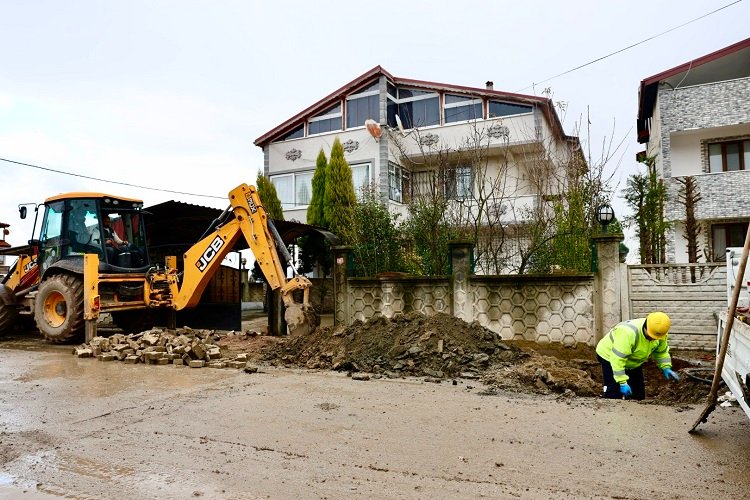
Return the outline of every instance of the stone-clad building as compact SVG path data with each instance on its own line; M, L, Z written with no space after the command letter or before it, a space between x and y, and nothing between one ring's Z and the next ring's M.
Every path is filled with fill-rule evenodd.
M724 260L727 247L743 246L750 213L750 38L737 43L642 80L640 85L637 127L639 143L646 143L645 155L656 158L656 170L665 180L670 194L664 216L674 224L668 236L667 261L674 263L688 263L687 244L684 234L685 208L678 200L679 177L695 176L702 199L696 206L696 217L701 225L700 262Z

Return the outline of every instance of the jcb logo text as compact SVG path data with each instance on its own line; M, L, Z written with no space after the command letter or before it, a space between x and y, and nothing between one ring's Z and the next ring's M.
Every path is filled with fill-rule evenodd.
M224 240L219 236L217 235L206 250L204 251L196 265L199 271L203 272L209 264L215 257L224 244Z
M251 192L247 192L245 195L251 212L253 214L257 212L257 207L255 203L252 198Z

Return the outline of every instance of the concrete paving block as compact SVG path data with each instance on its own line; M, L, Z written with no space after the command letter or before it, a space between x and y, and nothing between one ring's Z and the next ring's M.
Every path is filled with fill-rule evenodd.
M75 348L74 353L77 357L82 358L86 358L93 357L93 353L92 349L84 348Z
M165 357L161 357L163 358L155 359L153 362L153 364L160 365L166 365L170 363L170 359L169 359Z
M117 359L117 355L107 353L103 353L96 357L100 361L113 361Z
M212 361L207 364L208 367L222 369L226 367L226 363L225 362L217 361Z
M197 343L193 343L191 347L192 352L191 356L195 359L201 360L206 358L206 352L202 344Z
M140 361L140 357L135 355L127 355L123 361L123 362L127 364L135 364L139 362Z
M236 361L231 361L227 362L227 366L230 368L239 369L245 368L247 362L243 361L239 361L235 360Z
M151 351L153 352L145 352L144 354L147 361L153 361L158 360L165 357L165 354L161 352L155 352Z
M192 360L189 362L189 366L192 368L201 368L205 366L205 361L201 360Z

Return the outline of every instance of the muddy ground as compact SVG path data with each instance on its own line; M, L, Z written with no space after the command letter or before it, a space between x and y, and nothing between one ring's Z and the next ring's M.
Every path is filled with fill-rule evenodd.
M745 464L750 461L750 422L739 408L718 408L695 436L687 433L703 407L674 392L682 386L686 395L701 383L685 379L678 385L667 385L660 372L648 372L650 395L646 402L612 401L584 395L596 391L598 371L590 349L498 341L478 326L416 317L404 317L341 329L325 328L306 338L282 339L243 333L217 335L223 352L247 352L258 371L103 362L71 355L71 346L51 346L34 335L0 339L0 499L7 498L704 498L745 498L750 486ZM701 363L693 356L675 365Z
M378 317L366 322L358 322L346 327L327 326L319 328L310 335L282 338L241 334L224 336L218 343L230 353L247 352L254 361L279 366L361 373L391 378L414 376L438 381L458 378L479 379L492 389L535 394L565 394L570 396L595 397L602 392L602 375L593 347L581 344L571 347L557 343L539 344L527 341L503 341L493 332L476 323L468 323L443 313L428 318L415 312L390 318ZM653 363L645 364L648 401L660 404L703 403L711 386L698 380L712 377L713 357L712 353L672 352L674 369L683 374L682 381L668 383ZM246 331L259 331L257 323Z

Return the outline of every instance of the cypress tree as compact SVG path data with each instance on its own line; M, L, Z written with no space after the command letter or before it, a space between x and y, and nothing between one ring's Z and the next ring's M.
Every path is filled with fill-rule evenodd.
M351 169L344 157L344 152L340 141L337 136L333 144L325 180L324 207L324 218L328 225L330 231L342 238L346 244L348 240L348 234L351 228L354 207L356 203L356 197L352 177Z
M272 182L263 175L262 172L258 172L256 183L258 194L265 209L271 219L280 220L284 220L283 211L276 189Z
M328 164L326 156L322 148L321 148L316 161L316 168L312 180L312 194L307 213L307 223L323 227L327 227L326 220L324 214L324 206L326 175Z

